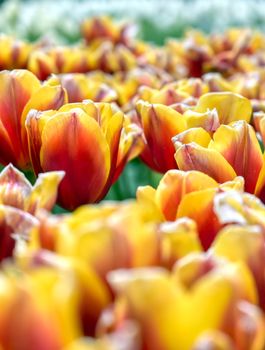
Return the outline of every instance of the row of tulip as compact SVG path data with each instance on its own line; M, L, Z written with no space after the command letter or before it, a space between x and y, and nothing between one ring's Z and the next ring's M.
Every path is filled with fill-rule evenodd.
M0 320L0 343L2 349L85 350L153 350L178 349L263 350L265 343L265 294L264 247L265 207L258 198L243 191L244 181L242 177L220 184L206 174L196 171L169 170L163 177L156 190L148 186L138 189L137 199L125 202L104 202L100 204L83 206L72 213L57 216L47 212L52 208L63 173L56 171L40 175L35 185L31 185L22 173L9 164L0 175L1 226L0 257L2 262L0 298L2 306Z
M167 47L157 48L130 37L127 26L118 26L104 18L88 20L81 26L87 44L77 48L30 47L28 51L12 40L2 38L4 56L0 54L1 68L30 68L0 71L0 162L6 166L0 175L0 210L1 214L0 257L0 297L2 308L0 315L0 349L7 350L124 350L204 350L208 349L233 350L265 350L265 270L263 262L265 255L265 157L263 153L265 141L264 69L263 64L265 41L260 33L230 31L222 36L206 37L194 32L186 40L170 42ZM151 168L164 174L157 188L146 186L137 188L136 200L85 205L79 208L82 204L99 202L118 178L128 161L138 156ZM58 204L74 212L58 216L50 214L58 196ZM15 166L24 171L33 171L38 178L33 186ZM96 64L87 65L82 53ZM23 55L23 66L17 64ZM81 70L89 73L73 73Z
M198 98L187 92L188 89L202 92L205 85L201 80L180 82L166 85L159 90L143 87L134 99L134 105L126 114L117 104L106 102L94 102L90 100L67 103L69 98L73 101L83 100L87 95L82 83L88 78L81 75L69 75L58 78L54 76L42 84L31 72L24 70L0 71L0 84L2 92L0 98L1 118L0 161L4 164L12 163L23 170L34 169L35 174L48 171L64 170L66 173L59 190L59 204L68 209L73 209L82 204L96 202L104 198L110 187L119 176L128 161L139 154L146 164L153 169L162 173L175 168L182 170L199 170L209 175L220 183L233 179L237 176L243 176L245 181L245 191L255 194L264 201L265 171L264 159L259 142L265 142L265 118L262 109L254 113L253 121L258 136L250 124L252 113L251 100L232 92L215 92L203 94ZM97 89L91 90L102 100L111 99L115 94L99 82Z

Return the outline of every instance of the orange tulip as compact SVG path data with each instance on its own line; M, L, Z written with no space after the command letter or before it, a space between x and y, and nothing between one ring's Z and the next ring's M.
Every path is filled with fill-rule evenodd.
M177 149L175 156L179 169L186 170L198 170L207 174L220 183L234 179L238 175L243 177L245 181L245 187L246 191L256 194L262 198L263 196L265 181L265 166L261 150L253 128L243 120L224 125L221 125L213 135L213 138L205 148L193 142L181 145L181 141L177 143Z
M28 116L26 125L27 129L31 160L36 173L54 170L65 170L65 176L59 188L59 201L64 208L73 209L82 204L96 202L104 197L112 184L117 178L128 160L137 155L140 150L140 130L132 124L124 124L124 115L120 112L115 111L110 104L104 103L96 104L90 101L82 103L66 104L57 111L50 111L44 112L32 111Z
M238 177L232 181L228 181L220 185L211 177L199 171L190 171L170 170L162 178L156 190L149 186L139 187L137 193L138 202L147 205L151 205L162 214L165 220L173 221L179 219L187 217L193 220L196 224L200 241L206 251L210 246L222 225L219 221L214 211L213 205L215 196L220 192L235 188L239 190L243 190L244 183L242 178Z
M38 79L31 73L25 70L14 70L12 71L4 71L0 72L0 163L5 164L12 163L20 168L25 169L29 167L29 159L27 135L24 124L29 111L34 108L40 110L55 109L60 107L65 103L67 98L63 89L59 86L42 86Z

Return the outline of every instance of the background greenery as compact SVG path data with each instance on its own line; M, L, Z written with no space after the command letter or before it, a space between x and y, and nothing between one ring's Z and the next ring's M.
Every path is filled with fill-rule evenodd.
M138 31L138 37L157 44L161 46L168 37L182 37L187 29L196 28L208 33L213 32L220 32L231 26L247 27L265 30L265 1L252 0L166 0L90 0L78 1L74 0L54 1L49 0L41 1L28 1L10 0L2 2L0 6L0 31L21 38L33 41L46 37L55 42L70 44L81 40L79 29L81 23L84 18L96 15L108 14L119 20L130 20L134 22ZM119 200L134 197L138 186L150 184L156 187L162 175L153 172L144 165L140 160L136 159L128 164L125 170L117 182L110 190L107 199Z
M53 37L58 42L74 42L80 39L79 24L85 17L102 14L109 14L118 19L131 19L137 24L140 38L160 44L168 37L180 37L189 27L198 28L207 32L222 31L231 26L244 26L265 29L265 2L257 0L168 0L89 0L79 1L75 0L53 1L49 0L41 1L29 1L9 0L2 3L0 10L0 31L31 40L35 40L43 36Z

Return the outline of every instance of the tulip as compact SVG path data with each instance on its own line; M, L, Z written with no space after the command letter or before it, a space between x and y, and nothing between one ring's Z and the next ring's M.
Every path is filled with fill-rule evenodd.
M30 54L33 49L31 45L25 42L20 41L2 34L0 36L0 50L1 54L0 61L0 70L9 69L13 69L26 68L27 62Z
M34 186L31 185L23 173L19 171L10 164L4 168L0 174L0 204L20 209L33 215L37 214L40 209L44 209L50 211L53 207L56 201L58 186L64 175L64 173L59 171L40 174Z
M70 343L76 338L81 337L81 332L77 312L78 292L71 274L63 272L57 272L48 268L40 268L28 273L24 273L20 270L20 278L16 277L17 270L9 269L8 276L1 274L1 282L2 286L0 296L1 303L3 306L0 319L0 343L4 349L15 350L17 349L26 350L36 349L47 350L53 349L58 350Z
M51 86L42 86L37 78L31 73L25 70L14 70L12 71L4 71L0 72L0 122L0 162L3 164L13 163L17 167L24 169L28 168L30 164L28 149L27 133L24 124L28 113L30 109L37 108L38 110L57 109L65 103L67 98L63 89L59 86L49 87Z
M154 266L160 263L161 248L160 235L156 227L160 219L152 209L133 202L120 205L114 205L85 206L75 211L62 225L56 243L56 251L60 254L69 257L77 257L93 268L101 277L105 281L107 272L117 268L123 268L147 266ZM148 252L142 249L143 246L148 246Z
M36 174L43 172L55 170L65 170L65 176L59 188L59 202L63 207L71 210L82 204L97 202L104 197L112 184L117 178L128 160L137 155L140 150L140 131L136 126L129 124L124 125L124 115L120 112L115 111L110 104L104 103L96 104L90 101L79 104L66 104L57 111L51 111L43 112L33 111L28 115L26 123L31 160Z
M40 49L34 51L30 56L28 62L27 68L37 76L40 80L44 80L48 78L52 73L83 73L89 71L88 55L85 49L77 47L73 48L67 47L54 47L50 48Z
M190 128L201 128L205 131L200 131L200 136L198 133L196 141L201 145L200 138L202 138L203 145L205 145L206 140L210 140L211 133L216 131L221 124L228 124L233 121L238 121L240 118L249 122L251 116L252 108L249 100L239 95L229 92L224 92L220 93L210 93L202 95L193 109L188 109L181 114L174 109L173 106L167 106L159 104L151 104L142 100L138 101L136 106L144 133L145 141L146 144L141 156L145 163L153 169L160 172L165 172L170 169L176 168L176 164L174 164L173 157L174 150L170 141L174 137L173 141L185 132L188 133ZM185 170L189 170L181 168L182 162L179 166L177 161L179 168ZM229 170L232 174L232 169ZM199 168L193 170L200 170Z
M84 20L81 26L81 31L83 36L88 44L94 41L108 40L114 43L128 43L132 38L133 31L130 29L133 29L130 24L117 24L112 21L110 17L104 16L96 17L89 19Z
M259 302L262 308L265 309L265 296L264 292L265 288L265 275L264 266L260 262L264 260L265 256L264 242L265 222L264 218L265 212L265 206L255 196L245 193L241 193L233 191L228 192L217 195L215 199L214 207L216 214L221 222L228 225L220 231L212 247L213 255L222 256L232 261L244 261L249 267L254 277L259 295Z
M142 349L162 350L179 349L188 350L192 348L206 331L213 330L222 332L233 342L237 345L237 349L246 349L240 339L249 339L248 349L262 350L264 345L264 318L255 305L256 298L255 289L251 274L245 265L229 263L221 260L210 260L206 257L198 255L191 255L178 261L172 275L160 268L150 268L113 271L108 275L108 279L116 295L116 302L117 308L122 301L125 305L127 318L135 320L139 323L143 342ZM251 338L249 329L240 325L248 317L251 324ZM227 320L227 315L231 316Z
M221 125L213 135L213 139L209 143L207 147L202 147L194 143L188 143L181 146L177 143L177 149L175 157L179 168L183 170L198 170L207 174L220 183L234 179L236 175L244 177L246 191L262 196L262 192L264 187L264 163L262 153L254 131L252 127L243 120L231 123L228 125Z
M116 91L106 84L94 80L88 76L81 74L75 73L77 74L62 74L57 76L53 75L48 81L49 85L61 85L67 92L69 103L76 102L81 102L87 99L91 100L95 102L112 102L116 101L118 97Z
M1 235L0 239L1 243L0 256L0 260L13 256L17 241L26 242L31 241L32 229L39 226L39 219L38 214L41 209L51 210L56 201L58 185L63 176L63 172L53 172L40 175L34 186L29 183L24 174L15 169L12 165L8 165L0 174L0 217Z
M170 170L162 178L156 190L149 186L142 187L138 188L137 195L138 202L142 203L146 206L152 206L161 213L165 220L172 221L182 218L188 217L196 222L197 228L200 241L204 249L208 249L220 229L221 225L214 212L213 207L215 196L220 192L235 188L242 191L244 184L243 179L239 177L231 181L226 182L220 185L211 177L199 171L190 171Z

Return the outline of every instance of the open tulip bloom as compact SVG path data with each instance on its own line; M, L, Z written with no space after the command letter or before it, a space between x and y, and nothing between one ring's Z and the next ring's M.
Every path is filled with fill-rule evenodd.
M0 173L0 350L265 350L265 96L265 35L254 31L231 29L222 34L208 36L192 30L182 39L169 41L160 48L137 39L127 24L117 24L107 17L86 19L81 27L84 42L71 47L51 45L47 42L31 44L6 36L0 36L0 104L0 162L3 167ZM138 156L146 164L137 169L150 169L161 174L155 186L144 179L139 185L134 198L119 202L103 200L117 180L121 192L133 183L135 175L130 172L118 182L129 161Z

